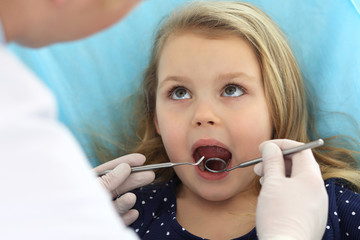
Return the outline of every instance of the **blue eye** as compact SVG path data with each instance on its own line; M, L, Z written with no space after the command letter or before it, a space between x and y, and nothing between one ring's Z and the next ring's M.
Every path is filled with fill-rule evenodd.
M170 94L170 97L173 99L177 100L186 99L190 99L191 97L189 93L185 88L181 87L176 87L178 88L173 89Z
M234 84L230 84L232 85L227 85L224 90L221 96L228 97L237 97L243 95L245 92L242 87L239 86Z

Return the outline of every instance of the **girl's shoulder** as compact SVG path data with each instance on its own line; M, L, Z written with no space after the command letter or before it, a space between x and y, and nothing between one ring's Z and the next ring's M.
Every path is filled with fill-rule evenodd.
M325 181L325 186L328 193L329 199L329 206L328 221L323 239L359 239L360 233L360 194L355 192L350 189L348 183L343 180L339 179L329 179Z

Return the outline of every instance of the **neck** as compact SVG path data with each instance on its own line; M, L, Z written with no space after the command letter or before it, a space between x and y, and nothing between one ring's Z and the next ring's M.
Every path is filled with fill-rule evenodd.
M246 234L255 227L255 216L257 197L257 192L252 189L245 192L238 193L237 195L227 200L215 202L206 200L189 192L180 190L180 193L177 197L177 220L185 229L193 234L204 238L213 239L231 239L239 237Z

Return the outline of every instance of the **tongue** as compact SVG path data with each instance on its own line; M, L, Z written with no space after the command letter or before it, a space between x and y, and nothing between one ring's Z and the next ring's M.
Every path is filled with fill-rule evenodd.
M223 148L216 146L204 146L197 148L196 151L195 150L194 155L195 160L199 159L203 156L205 157L205 161L206 160L210 158L218 158L222 159L226 162L228 162L229 161L231 157L231 153L227 150ZM223 164L220 163L222 165L221 166L217 166L218 163L219 165L219 162L215 161L214 161L210 164L214 164L215 165L210 168L215 170L219 169L217 168L222 169Z

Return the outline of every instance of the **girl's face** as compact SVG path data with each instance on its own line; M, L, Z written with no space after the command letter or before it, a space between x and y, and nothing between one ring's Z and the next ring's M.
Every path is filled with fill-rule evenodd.
M157 131L161 136L168 155L172 162L195 162L203 155L206 159L212 157L218 157L229 160L229 166L233 166L260 156L258 148L260 143L271 138L273 129L262 83L261 71L255 53L248 43L238 36L225 36L221 38L209 38L204 35L185 32L180 34L170 36L167 40L161 53L159 62L155 122ZM199 167L181 166L175 168L176 173L183 183L183 189L195 196L211 201L220 201L229 199L250 189L255 175L252 167L243 168L226 173L213 173L206 171L201 164Z

